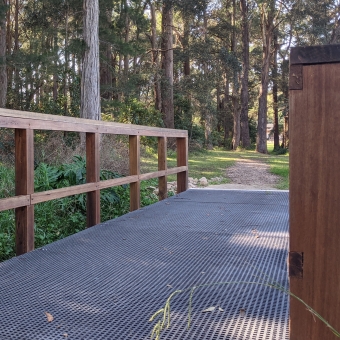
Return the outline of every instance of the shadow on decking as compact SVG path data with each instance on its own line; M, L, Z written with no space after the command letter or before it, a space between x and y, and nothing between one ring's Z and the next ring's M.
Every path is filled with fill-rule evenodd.
M64 339L67 333L67 339L148 339L152 326L148 321L151 315L162 306L172 291L200 284L227 281L258 281L259 270L269 275L272 279L287 287L286 259L288 248L288 192L264 192L213 190L192 190L84 231L35 251L0 264L0 339ZM181 294L174 298L172 305L172 327L164 332L162 339L288 339L288 298L280 292L266 286L233 284L201 288L194 293L191 330L186 331L188 299L188 294ZM224 310L201 314L202 310L212 306L219 306ZM55 321L48 323L44 314L45 310L53 315ZM245 317L240 315L240 309L246 309Z

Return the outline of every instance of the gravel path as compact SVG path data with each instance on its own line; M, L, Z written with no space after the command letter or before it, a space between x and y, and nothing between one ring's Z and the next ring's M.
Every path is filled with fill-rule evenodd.
M279 177L269 172L269 165L256 159L241 159L232 166L226 169L226 175L231 179L231 183L227 184L215 185L209 185L208 188L235 189L261 190L265 190L276 189L276 185L279 181Z

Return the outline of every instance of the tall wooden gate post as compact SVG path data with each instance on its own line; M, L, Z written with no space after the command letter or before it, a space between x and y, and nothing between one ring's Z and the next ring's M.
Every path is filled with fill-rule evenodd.
M340 174L340 132L340 97L339 93L340 75L340 45L330 45L326 46L293 48L291 52L290 71L290 117L289 121L290 145L290 253L289 260L290 290L314 309L336 329L340 331ZM290 340L329 340L337 338L325 325L318 320L296 299L290 298Z
M178 167L183 166L187 166L188 162L188 138L177 138L177 165ZM182 171L184 172L179 172L177 175L177 193L180 193L186 191L188 187L188 171Z
M15 196L26 195L30 195L34 193L34 132L30 129L15 129ZM33 250L34 248L34 205L19 207L15 209L16 237L16 255L20 255Z

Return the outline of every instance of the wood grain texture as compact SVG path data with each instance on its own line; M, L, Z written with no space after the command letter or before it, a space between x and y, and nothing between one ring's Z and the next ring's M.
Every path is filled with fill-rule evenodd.
M159 137L158 140L158 169L159 171L166 170L167 168L167 138L165 137ZM167 177L165 174L164 176L160 176L158 181L159 191L158 196L160 201L166 198L167 198Z
M188 170L188 166L180 166L178 167L167 169L166 174L169 175L176 174L184 172L187 172Z
M11 209L13 209L30 205L30 195L23 195L21 196L17 196L9 198L1 199L0 200L0 212L3 211Z
M148 173L138 175L137 177L140 181L145 180L156 178L168 177L166 176L184 172L188 170L188 168L187 166L183 166L181 167L177 167L165 170ZM133 182L135 181L131 181L129 183Z
M129 136L129 163L130 175L140 175L140 136ZM140 180L130 184L130 211L138 210L140 207Z
M110 188L116 186L127 184L138 181L138 176L136 175L132 176L129 176L118 178L101 181L98 184L99 189L103 189Z
M27 129L15 129L15 196L30 195L34 192L34 137L33 130ZM16 254L20 255L33 250L34 248L34 206L23 206L15 209L16 239Z
M177 165L178 167L183 166L187 166L188 162L188 138L177 138ZM186 191L188 187L188 172L187 170L177 174L177 193L180 193Z
M31 195L31 203L32 205L56 199L58 199L74 195L82 194L97 190L100 188L99 183L86 183L88 184L84 184L73 186L41 192L38 192Z
M96 121L85 119L62 116L38 113L29 112L5 109L0 108L0 127L12 128L31 129L45 130L64 131L102 133L128 135L139 135L161 137L187 137L188 135L186 130L167 129L161 128L138 125L118 123L114 122Z
M99 157L100 149L100 135L97 133L86 133L86 179L87 183L95 183L97 184L100 180L100 155ZM100 223L100 190L98 189L87 193L87 228L91 227Z
M335 329L340 330L340 254L339 250L340 230L340 178L339 174L340 164L339 150L340 146L340 98L339 94L340 72L340 64L304 65L303 76L304 87L302 91L290 91L290 251L303 253L303 279L290 277L290 288L292 292L302 299L327 320ZM336 339L335 335L323 324L309 313L303 305L291 297L290 306L290 340L307 340Z
M164 169L164 171L160 171L148 173L142 174L139 175L138 178L140 181L145 180L147 180L155 178L159 178L163 177L167 175L167 173Z
M17 208L49 201L75 195L87 193L93 191L105 189L120 185L129 184L141 180L145 180L180 173L188 170L188 166L182 166L169 169L163 171L159 171L143 174L112 179L101 181L97 183L89 183L57 189L34 193L30 195L17 196L0 200L0 211Z
M302 65L331 63L340 62L340 45L334 44L330 45L310 46L296 47L291 48L290 61L290 65Z

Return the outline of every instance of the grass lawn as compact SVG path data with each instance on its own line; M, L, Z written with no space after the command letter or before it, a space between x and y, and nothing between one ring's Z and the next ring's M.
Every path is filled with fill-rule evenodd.
M189 152L189 177L198 178L205 177L209 179L216 177L221 177L225 178L221 183L229 183L230 181L226 174L226 168L231 166L239 159L246 158L258 160L269 164L271 172L281 177L281 181L277 185L277 189L288 189L289 185L289 158L288 154L284 155L276 155L270 152L267 156L251 150L229 151L220 148L216 148L213 150L205 151L207 150ZM157 167L157 155L149 148L143 155L141 163L141 171L144 173L151 171L156 171ZM176 152L170 150L168 153L168 167L170 168L176 166ZM269 142L268 147L269 152L273 149L273 144ZM169 181L173 181L176 180L176 176L169 176Z
M287 155L279 155L275 156L271 156L267 161L270 165L270 169L271 173L272 173L281 177L281 178L280 182L275 186L279 189L289 189L289 156Z

